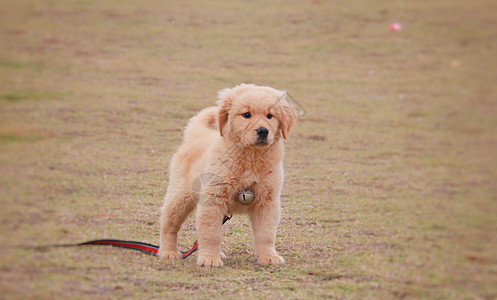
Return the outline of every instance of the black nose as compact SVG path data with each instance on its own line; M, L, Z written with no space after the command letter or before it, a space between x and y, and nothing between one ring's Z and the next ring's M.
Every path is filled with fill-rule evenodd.
M263 139L267 138L268 134L268 129L264 127L259 127L256 131L259 138Z

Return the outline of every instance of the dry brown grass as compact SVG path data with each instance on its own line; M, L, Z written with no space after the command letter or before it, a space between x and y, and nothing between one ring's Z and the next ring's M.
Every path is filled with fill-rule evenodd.
M496 36L495 1L306 1L245 2L225 1L164 3L160 1L7 1L0 4L0 246L0 298L202 298L223 297L264 298L365 298L492 299L497 297L497 237L496 172ZM276 246L288 263L281 267L262 267L255 264L250 227L244 217L236 217L225 227L224 250L229 256L222 270L200 269L193 259L171 264L136 252L105 248L62 248L45 251L7 249L8 245L64 243L107 237L158 243L158 213L165 191L169 159L181 140L182 127L195 112L213 103L217 90L248 81L290 91L308 111L287 141L286 172L282 220ZM188 221L180 243L186 248L195 238L193 220ZM405 26L401 32L389 32L388 25L396 20Z

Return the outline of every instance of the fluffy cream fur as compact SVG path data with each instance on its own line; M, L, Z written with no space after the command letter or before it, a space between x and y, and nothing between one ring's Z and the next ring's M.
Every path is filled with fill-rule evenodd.
M221 252L222 220L224 215L230 213L248 213L251 222L255 239L255 249L259 264L284 264L284 259L276 253L275 246L276 231L280 218L280 197L283 180L283 166L284 146L283 141L294 123L294 114L292 108L283 96L283 92L272 88L246 84L242 84L232 88L221 90L218 94L217 107L210 107L203 110L190 120L185 129L183 143L173 157L170 168L170 180L161 215L161 235L159 256L164 259L178 259L182 257L177 246L177 237L179 229L188 215L196 208L196 222L199 243L198 264L203 266L222 267L225 255ZM248 206L243 206L236 201L237 194L246 188L250 188L256 197L253 203ZM267 128L268 132L267 138L262 144L256 130L262 127ZM217 123L219 131L210 128ZM248 111L250 118L245 115Z

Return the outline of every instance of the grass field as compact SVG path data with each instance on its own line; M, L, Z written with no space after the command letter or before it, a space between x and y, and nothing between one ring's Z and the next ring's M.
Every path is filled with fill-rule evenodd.
M0 9L0 299L131 298L240 298L439 299L497 299L497 84L497 4L494 0L460 1L378 1L168 1L63 1L3 0ZM223 250L228 256L223 269L199 268L193 258L171 264L138 252L106 247L19 249L11 246L70 243L99 238L114 238L159 243L159 209L164 198L170 157L180 144L183 126L197 111L214 103L217 90L245 81L290 91L307 112L294 127L286 144L286 177L282 200L282 216L276 247L286 261L285 266L257 266L249 223L244 216L236 216L225 226ZM196 237L192 217L181 232L181 246L186 249ZM401 22L403 29L397 32L388 30L391 22Z

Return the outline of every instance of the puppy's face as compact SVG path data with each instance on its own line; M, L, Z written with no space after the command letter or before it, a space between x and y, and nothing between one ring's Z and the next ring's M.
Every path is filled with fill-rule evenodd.
M271 145L282 136L285 140L294 120L294 115L292 109L287 101L284 97L284 92L268 87L264 87L247 84L243 84L230 89L225 89L219 92L219 128L222 136L238 142L245 147L267 147Z

